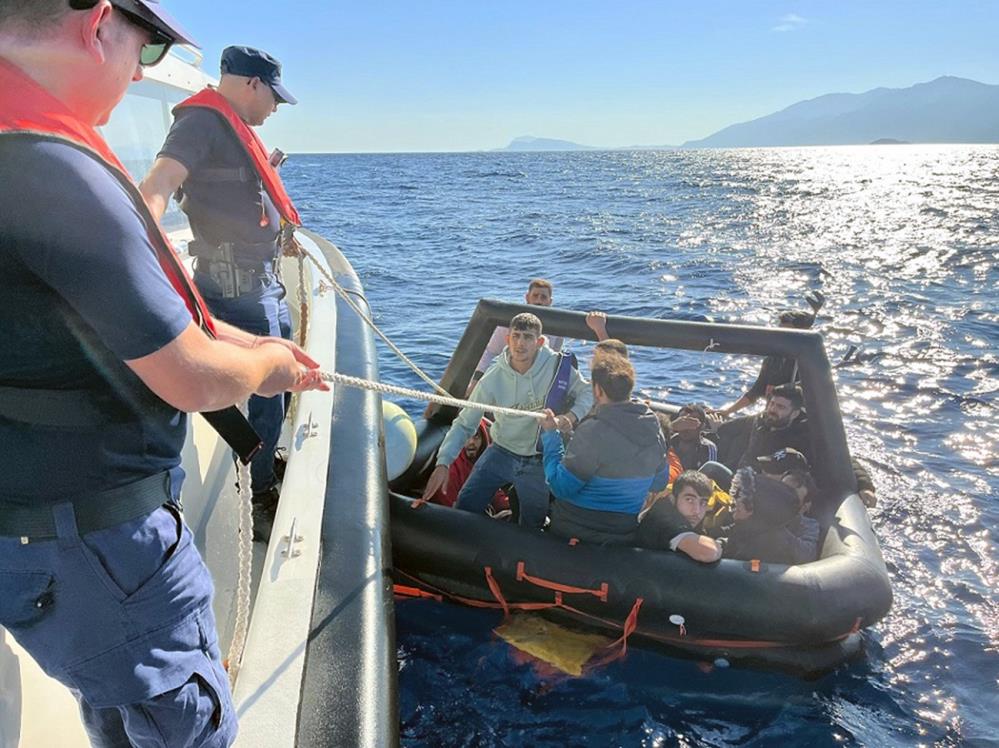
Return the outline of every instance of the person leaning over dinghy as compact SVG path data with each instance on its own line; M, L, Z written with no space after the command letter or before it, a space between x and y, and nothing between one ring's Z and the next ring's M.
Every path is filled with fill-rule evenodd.
M704 563L711 563L721 559L723 548L719 541L703 534L709 503L716 489L712 480L701 473L692 470L681 473L673 483L669 494L657 499L641 517L636 539L636 545L643 548L681 552L695 560Z
M638 516L649 493L661 491L669 483L668 446L656 416L645 404L629 401L635 382L635 373L630 361L616 355L602 355L593 362L592 385L595 409L578 425L566 449L552 410L546 410L547 419L542 422L543 459L545 476L555 500L552 505L549 532L559 537L609 545L629 545L633 543L638 524Z
M97 132L145 65L160 61L172 43L191 39L153 0L0 0L0 259L6 272L0 307L0 442L4 450L4 488L0 498L0 622L48 674L74 691L92 744L100 746L151 745L216 748L233 743L237 723L220 654L212 606L212 581L177 507L183 475L179 459L186 432L186 411L223 409L251 395L323 387L311 360L288 342L254 338L209 318L204 305L127 173Z
M520 313L511 320L506 348L474 388L469 398L472 402L531 411L546 407L563 414L558 416L559 430L569 431L592 406L592 393L574 365L570 354L555 353L545 343L540 319L531 313ZM490 434L493 442L477 461L455 504L455 508L483 514L499 487L512 483L516 490L520 506L519 525L536 528L543 527L548 511L548 490L541 461L538 422L534 418L497 413ZM422 498L427 501L447 485L449 468L470 436L475 432L482 415L481 409L465 408L455 418L438 452L437 464L429 479Z
M795 384L799 381L797 359L772 355L765 357L756 380L749 390L735 402L721 409L719 413L724 416L731 416L756 402L762 397L768 397L775 387L784 384ZM817 312L824 302L824 297L818 292L813 292L808 297L813 309L812 313L794 310L788 310L781 313L778 319L779 327L787 329L810 330L815 323Z

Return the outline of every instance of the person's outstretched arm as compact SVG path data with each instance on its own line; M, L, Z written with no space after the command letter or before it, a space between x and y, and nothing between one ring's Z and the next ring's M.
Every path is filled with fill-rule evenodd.
M170 343L151 354L125 362L151 390L170 405L186 412L207 412L222 409L243 401L253 394L269 397L288 391L296 392L311 389L329 389L320 378L317 364L309 359L309 368L304 368L290 349L277 345L264 345L248 348L209 338L192 321L183 332Z

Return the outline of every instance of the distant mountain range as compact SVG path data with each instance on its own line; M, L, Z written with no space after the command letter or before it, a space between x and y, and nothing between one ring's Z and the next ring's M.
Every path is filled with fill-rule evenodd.
M712 148L903 143L999 143L999 87L961 78L945 76L932 81L901 89L878 88L861 94L830 94L797 103L775 113L750 121L729 126L705 138L684 143L682 148ZM513 151L544 150L593 150L597 149L567 141L539 138L517 138L503 150ZM668 149L672 146L641 146L637 149Z
M902 89L877 88L862 94L830 94L795 104L774 114L728 127L703 139L684 143L686 148L865 144L886 139L916 143L999 143L999 87L957 77L942 77L933 81Z

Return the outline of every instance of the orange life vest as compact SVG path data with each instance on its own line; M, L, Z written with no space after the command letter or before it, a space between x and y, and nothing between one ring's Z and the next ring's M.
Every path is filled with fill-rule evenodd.
M82 121L64 104L15 66L0 57L0 137L26 137L56 141L70 145L101 163L126 191L144 221L149 239L159 263L172 286L184 301L196 324L210 336L215 337L216 329L205 303L180 260L124 166L96 130ZM260 438L236 407L201 414L247 464L261 447Z
M0 135L32 135L66 142L101 162L126 189L145 221L150 242L154 249L159 263L171 284L185 302L194 320L201 328L214 335L214 324L204 302L179 258L157 222L153 218L145 202L124 166L96 130L82 121L61 102L12 64L0 58Z
M669 483L672 484L679 476L683 471L683 466L678 455L674 450L670 448L667 453L669 470Z
M208 87L177 105L173 110L175 115L182 109L196 107L209 109L216 112L231 129L249 157L263 185L282 218L288 223L298 227L302 225L301 219L276 170L271 164L266 148L257 133L239 117L226 98L212 88Z

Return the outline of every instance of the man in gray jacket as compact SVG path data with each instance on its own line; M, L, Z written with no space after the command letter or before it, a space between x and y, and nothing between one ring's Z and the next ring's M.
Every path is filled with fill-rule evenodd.
M555 353L545 343L540 319L531 313L520 313L511 320L506 348L478 383L469 398L472 402L531 411L547 407L553 411L552 419L558 429L568 432L592 407L592 393L567 354ZM534 418L498 413L489 434L493 442L477 461L455 504L455 508L483 514L499 487L513 483L519 500L519 524L540 529L544 525L548 508L548 492L539 451L539 423ZM482 409L465 408L456 417L438 452L437 464L428 481L423 497L427 501L447 484L449 468L467 440L476 431L482 415Z
M649 492L665 489L669 479L668 446L655 415L645 404L629 401L636 380L634 370L628 359L615 355L604 355L595 360L592 370L592 385L596 408L580 423L566 449L557 430L553 412L543 423L544 471L549 486L556 499L552 506L550 532L560 537L604 544L632 544L638 527L638 515Z

